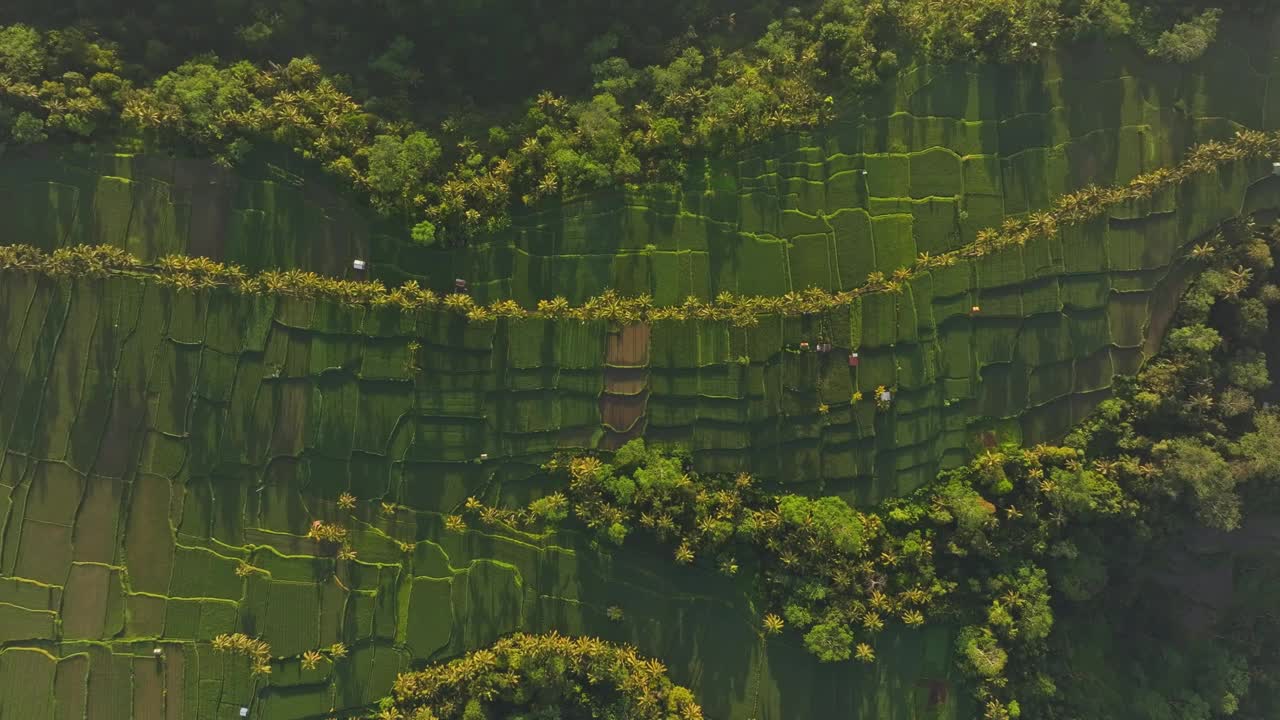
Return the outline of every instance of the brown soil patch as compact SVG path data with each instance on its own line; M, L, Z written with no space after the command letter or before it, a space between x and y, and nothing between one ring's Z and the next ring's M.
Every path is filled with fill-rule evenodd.
M624 368L606 367L604 375L604 392L613 395L637 395L645 391L648 385L649 373L647 369L641 368Z
M650 326L646 324L624 326L619 332L608 334L606 341L606 367L604 381L604 390L599 399L601 422L606 432L601 444L607 449L617 449L630 440L642 435L646 425L645 418L649 393L649 372L646 367L649 361Z
M606 393L601 395L600 403L602 422L607 428L617 431L626 431L630 429L644 416L647 405L648 391L635 395L614 395Z
M650 326L646 324L636 324L623 327L620 332L608 334L606 344L606 364L624 367L643 367L649 363Z
M948 702L949 693L949 683L943 680L926 679L917 682L917 686L926 689L928 693L927 709L933 709Z

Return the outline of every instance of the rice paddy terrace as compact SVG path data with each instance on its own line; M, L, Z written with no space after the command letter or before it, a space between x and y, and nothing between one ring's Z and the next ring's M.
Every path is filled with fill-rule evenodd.
M1153 351L1187 275L1181 251L1230 216L1280 206L1280 181L1268 163L1239 163L1043 240L914 279L902 293L868 296L845 311L742 328L707 321L623 327L573 321L469 323L457 316L223 292L183 293L127 277L66 282L8 273L0 287L0 717L225 717L310 718L361 712L385 693L399 670L485 645L507 631L554 629L628 641L665 662L718 719L968 717L946 627L884 634L873 666L819 665L793 637L764 643L748 565L736 580L679 567L640 546L603 556L575 532L536 536L490 530L445 531L442 519L470 496L521 502L538 495L533 469L555 449L610 448L634 436L690 444L702 469L750 470L780 486L820 488L863 502L911 490L991 437L1051 438L1096 406L1118 373L1133 372ZM680 190L642 189L574 200L518 216L511 232L456 251L421 250L287 161L261 162L236 175L192 160L49 147L0 160L0 243L112 243L150 260L167 253L203 255L256 268L298 267L340 276L361 256L385 282L415 279L442 290L464 276L479 300L508 296L527 306L558 293L576 303L611 288L668 304L724 292L773 295L814 286L835 291L964 244L1006 217L1044 208L1058 195L1090 183L1111 185L1180 160L1189 146L1243 129L1280 128L1280 49L1265 44L1275 33L1233 34L1186 72L1115 50L1083 47L1033 66L917 68L827 131L786 137L733 159L694 163ZM277 658L268 678L251 676L246 660L211 650L214 635L239 631L264 638ZM351 526L356 559L323 558L305 534L315 518ZM348 656L306 671L300 654L341 641ZM880 384L896 390L890 408L878 412L869 396ZM796 350L820 338L834 347L829 354ZM343 491L359 498L352 511L336 505Z

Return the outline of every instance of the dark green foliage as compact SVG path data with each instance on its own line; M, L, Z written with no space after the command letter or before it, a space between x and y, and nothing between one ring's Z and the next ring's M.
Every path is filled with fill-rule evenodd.
M1209 268L1195 281L1180 309L1180 325L1169 334L1165 352L1125 385L1072 438L1093 456L1115 458L1094 464L1114 477L1139 509L1132 521L1073 529L1071 546L1058 550L1053 585L1068 604L1060 609L1057 625L1066 627L1048 637L1050 651L1062 658L1055 699L1036 699L1034 707L1046 717L1270 717L1274 694L1247 679L1273 677L1280 663L1273 649L1279 629L1259 605L1261 589L1276 576L1270 562L1260 563L1248 549L1250 528L1276 511L1275 479L1280 476L1280 421L1254 397L1269 385L1264 351L1271 335L1257 301L1267 293L1270 229L1235 221L1224 227ZM1198 562L1235 568L1236 578L1207 584L1173 568ZM1218 553L1199 561L1186 550L1206 537L1227 538ZM1154 583L1140 578L1147 568L1171 568L1173 579ZM1211 593L1231 600L1196 605L1183 599ZM1086 655L1105 645L1115 648L1102 664ZM1084 669L1096 682L1072 683ZM1212 637L1191 627L1212 625Z
M1202 325L1192 325L1194 326L1181 327L1171 332L1168 339L1168 347L1175 352L1187 352L1202 355L1209 353L1220 345L1221 339L1217 331Z
M437 240L437 228L430 220L423 220L413 226L411 233L411 237L415 243L425 246L430 246L435 244Z
M17 115L12 124L10 131L13 141L19 144L31 144L42 142L48 138L45 129L45 122L28 112L22 112Z
M1100 35L1106 37L1114 37L1126 35L1133 29L1134 21L1132 11L1126 0L1082 0L1078 13L1070 23L1074 32L1078 36Z
M848 660L852 654L853 635L843 622L835 621L829 621L814 625L804 636L804 641L806 648L823 662L834 662Z
M1169 61L1185 63L1200 58L1216 37L1219 20L1222 14L1220 9L1210 8L1189 21L1179 23L1160 35L1150 52Z
M40 78L45 71L46 57L43 38L37 30L25 25L14 25L0 29L0 71L9 83L22 82L32 82Z
M389 3L352 28L337 7L310 7L303 18L296 2L235 12L225 3L189 12L169 11L170 23L156 26L137 16L108 12L105 0L75 19L131 46L155 79L148 91L129 93L113 51L78 31L40 33L22 25L8 26L0 37L0 76L37 86L48 116L32 115L51 129L89 137L123 112L128 125L152 132L169 142L209 153L224 164L236 163L261 140L284 144L369 195L374 208L407 216L417 243L432 244L424 219L452 243L506 227L512 206L623 184L679 181L690 155L745 147L783 131L813 127L833 117L837 98L873 86L898 67L900 54L936 60L1031 60L1060 35L1123 35L1133 24L1124 0L974 0L962 3L814 0L803 13L764 1L747 10L715 0L657 15L645 11L639 26L661 28L672 36L662 41L617 19L640 11L630 6L603 15L598 7L575 16L564 8L538 20L550 35L520 32L520 41L500 46L491 41L516 28L511 9L487 18L484 4L434 8ZM437 94L470 98L546 62L552 90L505 95L486 112L472 109L441 113ZM1210 11L1163 34L1152 51L1181 61L1204 51L1216 30L1217 11ZM501 72L479 72L501 54L524 55L549 42L572 57L568 64L539 56L502 66ZM28 117L9 133L20 143L39 142L45 132ZM473 33L487 41L460 44L459 15L482 24ZM466 78L439 58L452 50L465 56ZM16 15L44 19L58 12L33 5ZM17 112L0 104L0 125L15 127ZM705 35L691 27L668 25L673 16L700 22ZM561 45L560 40L586 32L594 39ZM72 56L88 67L67 74ZM127 32L134 24L148 27L142 36Z
M1001 677L1009 656L999 645L995 636L990 628L969 626L963 629L957 639L957 649L973 672L983 678L992 679Z
M615 542L634 527L674 545L676 562L714 564L715 558L748 550L759 558L762 589L816 657L830 663L873 654L864 643L891 620L914 626L940 611L966 624L956 643L958 661L974 677L988 717L1070 717L1079 700L1050 658L1062 641L1054 606L1109 602L1119 590L1125 603L1140 595L1125 587L1143 554L1160 551L1155 541L1193 525L1228 531L1241 526L1253 478L1269 482L1280 473L1280 420L1274 412L1257 410L1251 394L1267 384L1261 332L1244 338L1234 308L1254 306L1265 279L1241 268L1246 256L1261 267L1268 256L1257 249L1258 230L1248 222L1226 226L1212 269L1198 279L1163 351L1069 438L1069 446L992 449L908 497L886 502L872 512L858 511L837 498L763 494L749 477L701 476L688 472L683 460L633 440L615 454L612 465L590 456L558 461L547 467L568 477L569 500L577 517ZM1131 708L1139 714L1166 702L1194 712L1225 712L1246 695L1238 672L1200 670L1201 678L1216 677L1191 690L1173 684L1134 695ZM1244 656L1234 654L1226 666L1238 668ZM1122 604L1108 612L1133 612Z
M864 538L863 520L847 503L836 497L814 499L793 495L785 495L778 499L777 511L787 534L805 534L824 544L829 543L838 553L857 554L864 548Z
M403 138L393 135L377 135L367 151L368 170L367 181L378 198L385 198L384 202L398 200L401 207L407 208L441 153L439 143L420 130Z
M562 495L557 493L541 498L530 503L529 510L542 521L550 523L558 523L568 518L568 500Z
M1239 326L1235 329L1235 333L1239 336L1245 337L1258 336L1266 332L1268 325L1268 308L1260 298L1246 298L1239 303L1237 310Z
M1243 461L1243 465L1249 477L1273 481L1280 477L1280 453L1276 453L1276 448L1280 448L1280 416L1277 412L1268 410L1254 414L1253 419L1256 429L1242 436L1236 447Z
M1266 358L1258 349L1246 348L1229 361L1227 371L1228 378L1231 383L1247 391L1258 392L1267 388L1270 384L1269 375L1266 362Z
M1235 479L1227 462L1219 453L1192 438L1177 438L1161 443L1154 448L1162 470L1168 482L1166 486L1175 491L1187 491L1194 495L1198 517L1209 526L1229 530L1235 529L1239 525L1240 515L1239 499L1234 493Z
M116 121L129 84L118 75L122 67L111 45L94 41L77 29L42 33L25 25L0 26L0 144L10 139L22 145L40 142L55 134L64 134L77 138L87 138Z

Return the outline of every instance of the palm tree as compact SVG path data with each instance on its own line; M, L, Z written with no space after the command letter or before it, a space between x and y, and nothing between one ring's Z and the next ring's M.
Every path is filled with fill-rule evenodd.
M301 658L301 665L304 670L314 670L323 658L322 654L314 650L310 650L305 652L304 652Z
M694 558L694 553L687 542L682 542L675 551L675 558L678 563L687 565L693 562Z
M855 648L855 656L857 660L867 663L873 662L875 658L875 653L871 646L865 643L858 643Z
M783 618L773 613L767 613L763 619L763 624L764 630L767 635L778 635L783 629L785 624Z

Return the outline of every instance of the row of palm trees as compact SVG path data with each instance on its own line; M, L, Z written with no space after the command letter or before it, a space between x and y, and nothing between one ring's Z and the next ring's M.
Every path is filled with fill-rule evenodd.
M248 657L252 664L252 674L263 676L271 674L271 663L272 655L271 646L264 640L252 637L240 632L220 634L214 637L211 644L214 650ZM300 658L303 669L314 670L323 659L333 663L347 656L348 650L345 644L338 642L324 649L305 651Z
M390 698L381 704L380 720L407 720L412 717L451 720L474 716L493 717L493 712L531 717L552 709L573 717L624 717L636 720L702 720L704 714L687 688L673 684L662 662L641 656L630 646L612 644L593 637L566 637L553 631L545 634L519 633L502 638L488 648L475 650L456 660L397 676ZM468 715L468 708L477 708L481 712Z
M214 637L212 641L213 649L220 652L226 652L245 656L249 658L252 664L252 671L254 675L268 675L271 671L271 647L266 641L238 632L220 634Z
M1209 141L1192 149L1183 163L1140 175L1125 185L1107 188L1089 186L1060 198L1050 209L1020 219L1009 218L998 228L983 229L972 244L938 255L921 252L913 266L896 269L893 273L871 272L862 286L834 293L813 287L776 296L754 296L722 292L709 302L690 296L680 305L658 306L650 295L624 296L611 289L574 307L563 296L541 301L531 310L507 298L480 305L469 293L438 294L412 280L390 291L379 281L344 280L301 270L269 270L251 276L240 267L200 257L168 255L149 265L121 250L110 246L74 246L49 253L21 244L0 247L0 269L42 273L58 278L97 277L119 274L145 275L179 290L192 291L225 287L244 294L322 299L355 306L396 307L406 311L441 310L481 323L500 319L565 319L629 324L668 321L719 321L748 327L769 316L795 317L819 314L844 308L868 295L901 292L910 281L930 272L1058 233L1062 228L1098 218L1116 204L1142 199L1232 162L1280 156L1280 132L1242 130L1230 141Z

